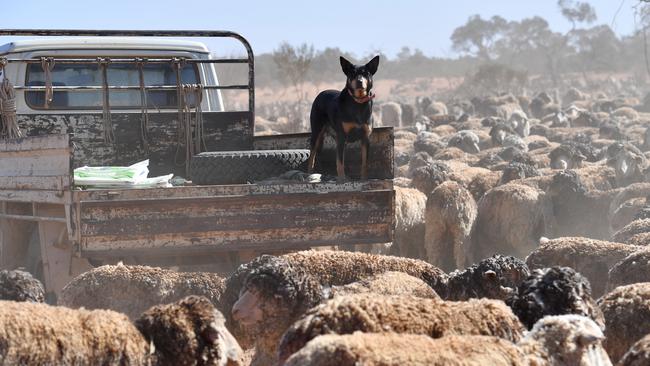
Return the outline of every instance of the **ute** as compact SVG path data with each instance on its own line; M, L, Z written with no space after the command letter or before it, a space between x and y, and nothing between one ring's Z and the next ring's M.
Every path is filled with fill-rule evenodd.
M155 265L186 270L230 271L241 262L261 253L278 253L324 246L348 246L392 242L394 229L393 132L391 128L375 128L371 140L369 181L311 183L284 179L264 180L287 170L304 168L310 134L254 136L254 56L248 41L237 33L221 31L140 31L0 30L0 36L44 36L33 40L19 40L0 47L0 80L7 79L14 85L17 131L4 131L0 144L0 264L2 268L25 268L41 278L52 298L75 276L97 265L115 263ZM84 166L126 166L148 159L150 175L175 174L178 178L174 187L86 189L75 186L73 169ZM242 42L248 57L223 59L214 57L203 44L186 40L191 37L230 37ZM220 85L215 65L233 63L247 65L247 83L240 85ZM221 90L239 90L248 93L248 106L239 111L225 110ZM316 170L335 175L334 140L327 138ZM359 172L360 156L358 143L348 147L346 163L350 177Z

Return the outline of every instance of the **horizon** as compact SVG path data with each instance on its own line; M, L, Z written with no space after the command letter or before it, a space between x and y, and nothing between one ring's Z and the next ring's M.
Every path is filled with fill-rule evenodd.
M393 60L402 47L421 50L427 57L455 58L461 55L452 50L450 37L454 29L464 24L470 16L477 14L485 19L498 15L510 21L536 16L544 17L554 31L567 32L571 27L571 23L562 17L555 0L543 2L501 1L488 3L480 0L458 0L453 7L438 9L435 2L410 0L397 6L394 2L358 0L351 9L349 1L333 0L328 2L329 6L314 10L312 3L290 0L282 4L254 1L243 4L210 2L204 0L194 1L192 9L198 8L204 11L179 16L177 11L169 11L179 3L168 1L136 1L116 0L110 3L93 1L70 0L58 3L39 1L9 2L2 7L7 16L3 20L3 28L68 29L208 29L231 30L239 33L248 39L256 55L270 53L285 41L293 45L308 44L320 51L329 48L338 48L359 57L380 51ZM587 0L596 10L597 20L588 27L606 23L620 37L632 34L637 29L633 7L639 0ZM203 40L214 53L221 55L242 54L243 48L231 42ZM0 37L0 44L16 39L15 37ZM89 2L94 11L90 14L87 9ZM310 13L318 13L312 17L306 15ZM151 15L143 19L142 14Z

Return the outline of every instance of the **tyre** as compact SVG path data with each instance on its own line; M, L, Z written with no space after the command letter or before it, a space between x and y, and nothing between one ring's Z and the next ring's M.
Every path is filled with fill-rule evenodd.
M278 176L288 171L303 168L309 156L309 150L297 149L295 150L269 150L247 151L207 152L196 155L192 158L190 166L190 177L194 184L203 185L234 184L243 184Z

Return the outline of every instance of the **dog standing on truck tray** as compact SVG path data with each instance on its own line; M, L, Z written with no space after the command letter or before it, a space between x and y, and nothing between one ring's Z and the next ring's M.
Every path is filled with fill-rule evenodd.
M365 181L368 177L369 138L373 127L372 107L374 95L371 91L373 84L373 76L379 67L379 55L375 57L365 65L354 65L344 58L340 56L340 63L347 80L345 88L341 91L333 90L322 91L313 102L310 116L311 132L310 148L311 148L308 164L309 173L313 172L317 153L321 150L324 138L328 125L334 129L336 141L336 164L338 180L342 182L345 178L344 154L346 142L361 141L361 179Z

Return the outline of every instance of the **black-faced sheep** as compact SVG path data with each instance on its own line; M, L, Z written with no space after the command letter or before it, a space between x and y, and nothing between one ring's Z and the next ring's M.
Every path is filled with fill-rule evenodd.
M522 366L523 354L513 343L500 338L485 336L461 336L451 335L436 339L424 335L385 333L365 333L357 332L349 335L322 335L308 342L302 349L291 356L284 365L289 366L342 366L375 365L390 366L413 365L477 366L485 365L498 366Z
M238 365L242 350L223 325L223 318L207 299L200 297L188 297L176 303L151 309L144 313L133 325L126 315L107 310L72 309L33 303L1 302L0 307L0 359L6 365L30 364L51 365L210 365L218 366Z
M572 169L581 168L586 157L580 153L580 152L575 146L567 144L562 144L550 152L549 157L551 161L551 169Z
M618 287L635 283L650 282L650 252L646 248L633 253L623 259L614 265L610 270L608 276L607 291L611 291Z
M642 152L635 146L630 143L622 143L618 142L608 146L606 154L608 166L614 168L616 173L617 183L619 187L623 187L633 183L644 181L644 176L643 172L647 165L647 160Z
M45 298L45 291L42 283L27 272L19 270L2 270L0 273L0 300L39 302L44 302Z
M426 131L422 131L417 134L416 140L413 143L413 147L415 152L425 152L432 156L436 154L439 150L444 148L445 146L440 137L440 136L435 133Z
M447 181L440 185L428 195L426 202L426 211L425 218L426 223L424 245L426 251L428 262L433 264L446 271L464 267L465 263L467 246L471 229L477 214L477 206L471 193L454 181Z
M417 168L411 173L413 187L417 189L426 195L430 193L442 183L450 179L451 170L449 166L443 162L434 162L418 168Z
M612 360L615 362L619 360L633 344L646 335L650 333L650 283L638 283L630 285L618 287L598 300L598 304L602 311L605 318L605 337L604 346Z
M472 264L495 253L523 258L538 246L539 240L544 235L552 224L552 207L544 192L538 189L523 185L511 183L491 189L485 194L478 203L478 214L471 234L470 247L468 251L468 258Z
M515 180L524 179L539 176L541 175L534 165L519 162L515 161L511 161L503 170L502 175L499 181L499 186Z
M531 270L557 266L570 267L585 276L589 280L594 298L598 298L604 293L609 269L616 263L642 247L625 244L602 241L580 237L564 237L545 241L526 258L526 262Z
M575 314L589 317L602 327L604 323L603 315L592 297L589 281L584 277L569 267L553 267L534 270L530 276L517 287L511 297L507 300L507 304L511 307L522 323L529 329L539 320L548 315L556 315Z
M459 301L467 300L471 298L488 298L493 299L506 300L522 281L527 278L530 273L526 264L521 260L517 258L509 256L494 255L494 256L484 259L462 271L458 270L451 273L448 282L448 300Z
M170 303L190 295L206 296L214 305L219 304L219 299L225 288L224 279L217 274L204 272L191 273L187 272L178 272L155 267L139 266L130 266L119 264L101 266L84 273L75 278L63 288L59 304L72 308L101 309L106 309L124 313L132 319L138 316L147 309L155 305Z
M500 337L513 342L518 341L522 334L522 326L507 306L500 301L483 299L464 302L451 302L402 296L381 296L365 294L337 297L308 311L304 317L292 325L283 337L280 346L279 356L281 363L317 336L327 334L350 334L356 331L369 332L390 332L414 334L424 334L437 339L447 335L488 335Z

